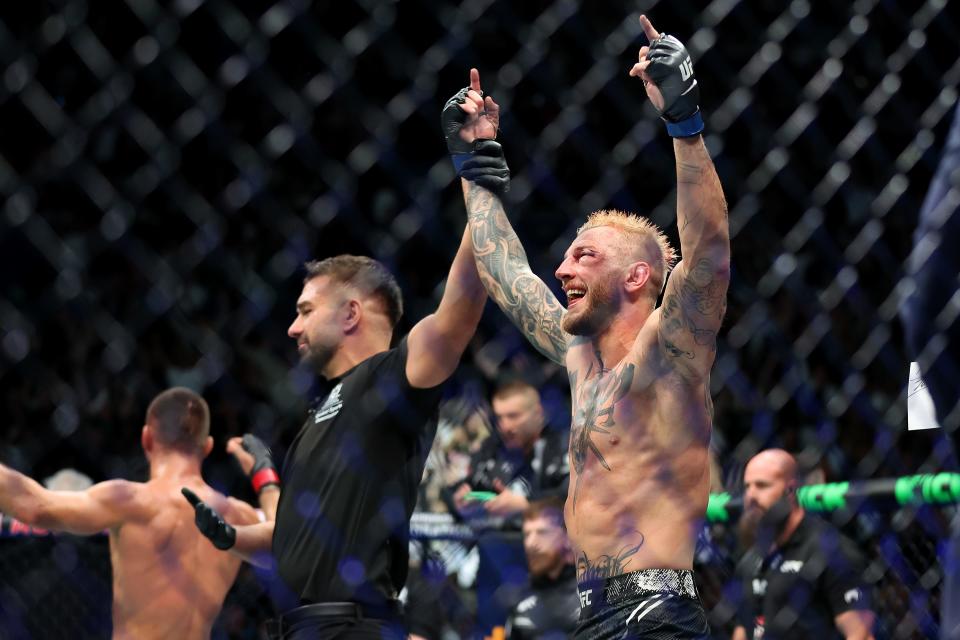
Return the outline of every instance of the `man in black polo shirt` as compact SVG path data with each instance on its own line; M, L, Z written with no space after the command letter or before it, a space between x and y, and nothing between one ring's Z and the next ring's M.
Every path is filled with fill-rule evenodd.
M780 448L761 451L749 461L744 472L744 509L739 528L749 550L739 566L744 582L744 600L738 625L732 640L847 639L867 640L872 638L874 615L870 608L870 593L862 578L863 561L853 544L828 523L818 518L807 516L795 497L798 484L796 460Z
M463 515L493 515L516 519L516 526L520 525L520 516L533 500L551 497L566 497L569 483L568 441L569 433L565 430L547 429L539 392L531 384L517 380L498 386L492 397L492 405L498 436L488 438L471 458L469 472L463 480L452 487L454 507ZM486 502L470 501L470 494L477 491L496 493L496 497Z
M198 527L219 546L254 562L253 554L272 550L285 591L277 595L283 611L275 636L288 639L323 638L406 638L396 597L407 577L409 523L425 461L436 430L440 385L452 374L479 321L486 297L474 264L469 236L465 234L448 276L443 297L436 312L418 322L392 350L391 337L402 312L401 293L392 275L374 259L344 255L309 263L295 318L287 333L296 340L302 361L312 366L331 386L331 391L311 413L289 449L282 468L283 487L275 521L231 529L202 503L196 506Z

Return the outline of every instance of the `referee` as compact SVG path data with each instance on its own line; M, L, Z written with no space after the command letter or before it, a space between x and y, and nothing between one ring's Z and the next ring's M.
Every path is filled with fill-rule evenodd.
M828 523L818 518L807 516L797 500L796 491L798 484L796 460L784 450L771 449L760 452L749 461L744 472L744 511L739 524L740 535L749 550L738 566L744 582L744 598L732 640L831 640L836 638L872 640L873 613L870 609L869 589L862 580L863 561L853 544Z
M392 275L377 260L346 255L310 262L289 335L296 340L301 359L330 383L331 391L310 414L289 449L282 468L282 489L275 522L231 528L204 503L195 504L197 526L218 546L259 565L265 552L273 552L283 589L276 595L283 614L274 622L273 637L287 639L401 640L407 637L397 596L407 578L409 523L428 451L436 432L440 385L452 374L479 321L486 297L474 264L469 235L465 234L448 276L444 293L436 312L421 320L391 349L392 334L402 312L401 293Z

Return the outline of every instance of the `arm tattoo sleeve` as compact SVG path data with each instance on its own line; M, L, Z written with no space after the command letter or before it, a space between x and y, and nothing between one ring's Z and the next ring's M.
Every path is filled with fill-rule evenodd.
M664 299L659 330L663 346L671 358L693 359L695 355L692 350L685 350L676 343L695 348L702 347L712 352L716 350L717 327L722 320L725 310L725 283L714 275L712 266L707 260L700 260L676 286L670 287Z
M564 364L569 337L561 328L560 324L565 310L547 286L531 271L526 254L507 218L499 198L492 193L474 184L469 184L465 198L475 255L480 276L490 296L541 353L558 364Z

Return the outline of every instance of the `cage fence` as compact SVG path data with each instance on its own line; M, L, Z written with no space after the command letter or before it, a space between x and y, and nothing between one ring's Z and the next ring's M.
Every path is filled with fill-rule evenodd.
M295 367L287 333L305 259L347 252L376 256L397 275L407 300L402 330L434 309L465 216L438 126L442 102L465 83L472 65L505 112L500 135L514 178L505 202L535 270L548 281L586 212L610 206L646 214L676 242L674 172L670 143L629 70L642 43L638 14L688 43L700 82L706 133L729 203L734 270L728 311L711 380L716 409L714 443L727 491L736 494L744 463L754 452L773 445L796 451L818 481L857 481L939 471L956 462L940 431L907 432L904 392L909 360L897 311L912 286L904 272L919 211L954 112L960 75L960 13L950 0L859 0L846 4L728 0L659 2L368 0L316 4L304 0L42 0L0 9L0 261L0 386L6 425L0 433L4 462L39 478L72 466L96 479L146 477L138 433L149 397L175 383L201 389L211 405L216 440L252 430L282 451L294 436L314 387L312 377ZM3 538L3 632L13 637L62 637L108 615L109 570L102 540ZM869 557L878 595L878 638L932 637L936 633L942 573L937 568L950 508L917 506L857 514L842 525ZM456 389L486 389L507 372L536 380L557 422L568 410L566 378L531 351L504 318L487 313L457 379ZM244 574L217 625L220 635L254 634L267 606L254 574ZM704 568L701 587L720 628L731 621L722 605L730 574L723 564ZM219 446L204 469L212 484L235 495L253 497ZM28 603L77 613L39 617Z

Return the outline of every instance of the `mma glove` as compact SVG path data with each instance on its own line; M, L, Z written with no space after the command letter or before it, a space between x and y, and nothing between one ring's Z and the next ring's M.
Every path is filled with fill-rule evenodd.
M490 139L478 139L471 143L462 140L460 133L467 119L467 114L458 106L465 102L469 87L465 87L459 91L446 102L441 114L441 125L451 158L458 175L500 196L509 190L510 173L500 144Z
M181 491L184 496L195 509L195 522L199 531L212 542L217 549L227 550L233 547L236 541L236 529L224 521L218 512L204 502L194 493L184 486Z
M699 90L697 81L694 75L692 61L684 45L675 37L664 34L650 44L646 58L651 62L646 69L647 74L660 91L665 101L659 116L664 120L669 135L673 137L687 137L699 134L705 128L699 109Z
M273 461L271 452L264 442L256 436L248 433L243 436L241 442L242 448L253 456L255 462L250 474L251 485L257 496L265 488L271 486L280 486L280 479L276 466Z

